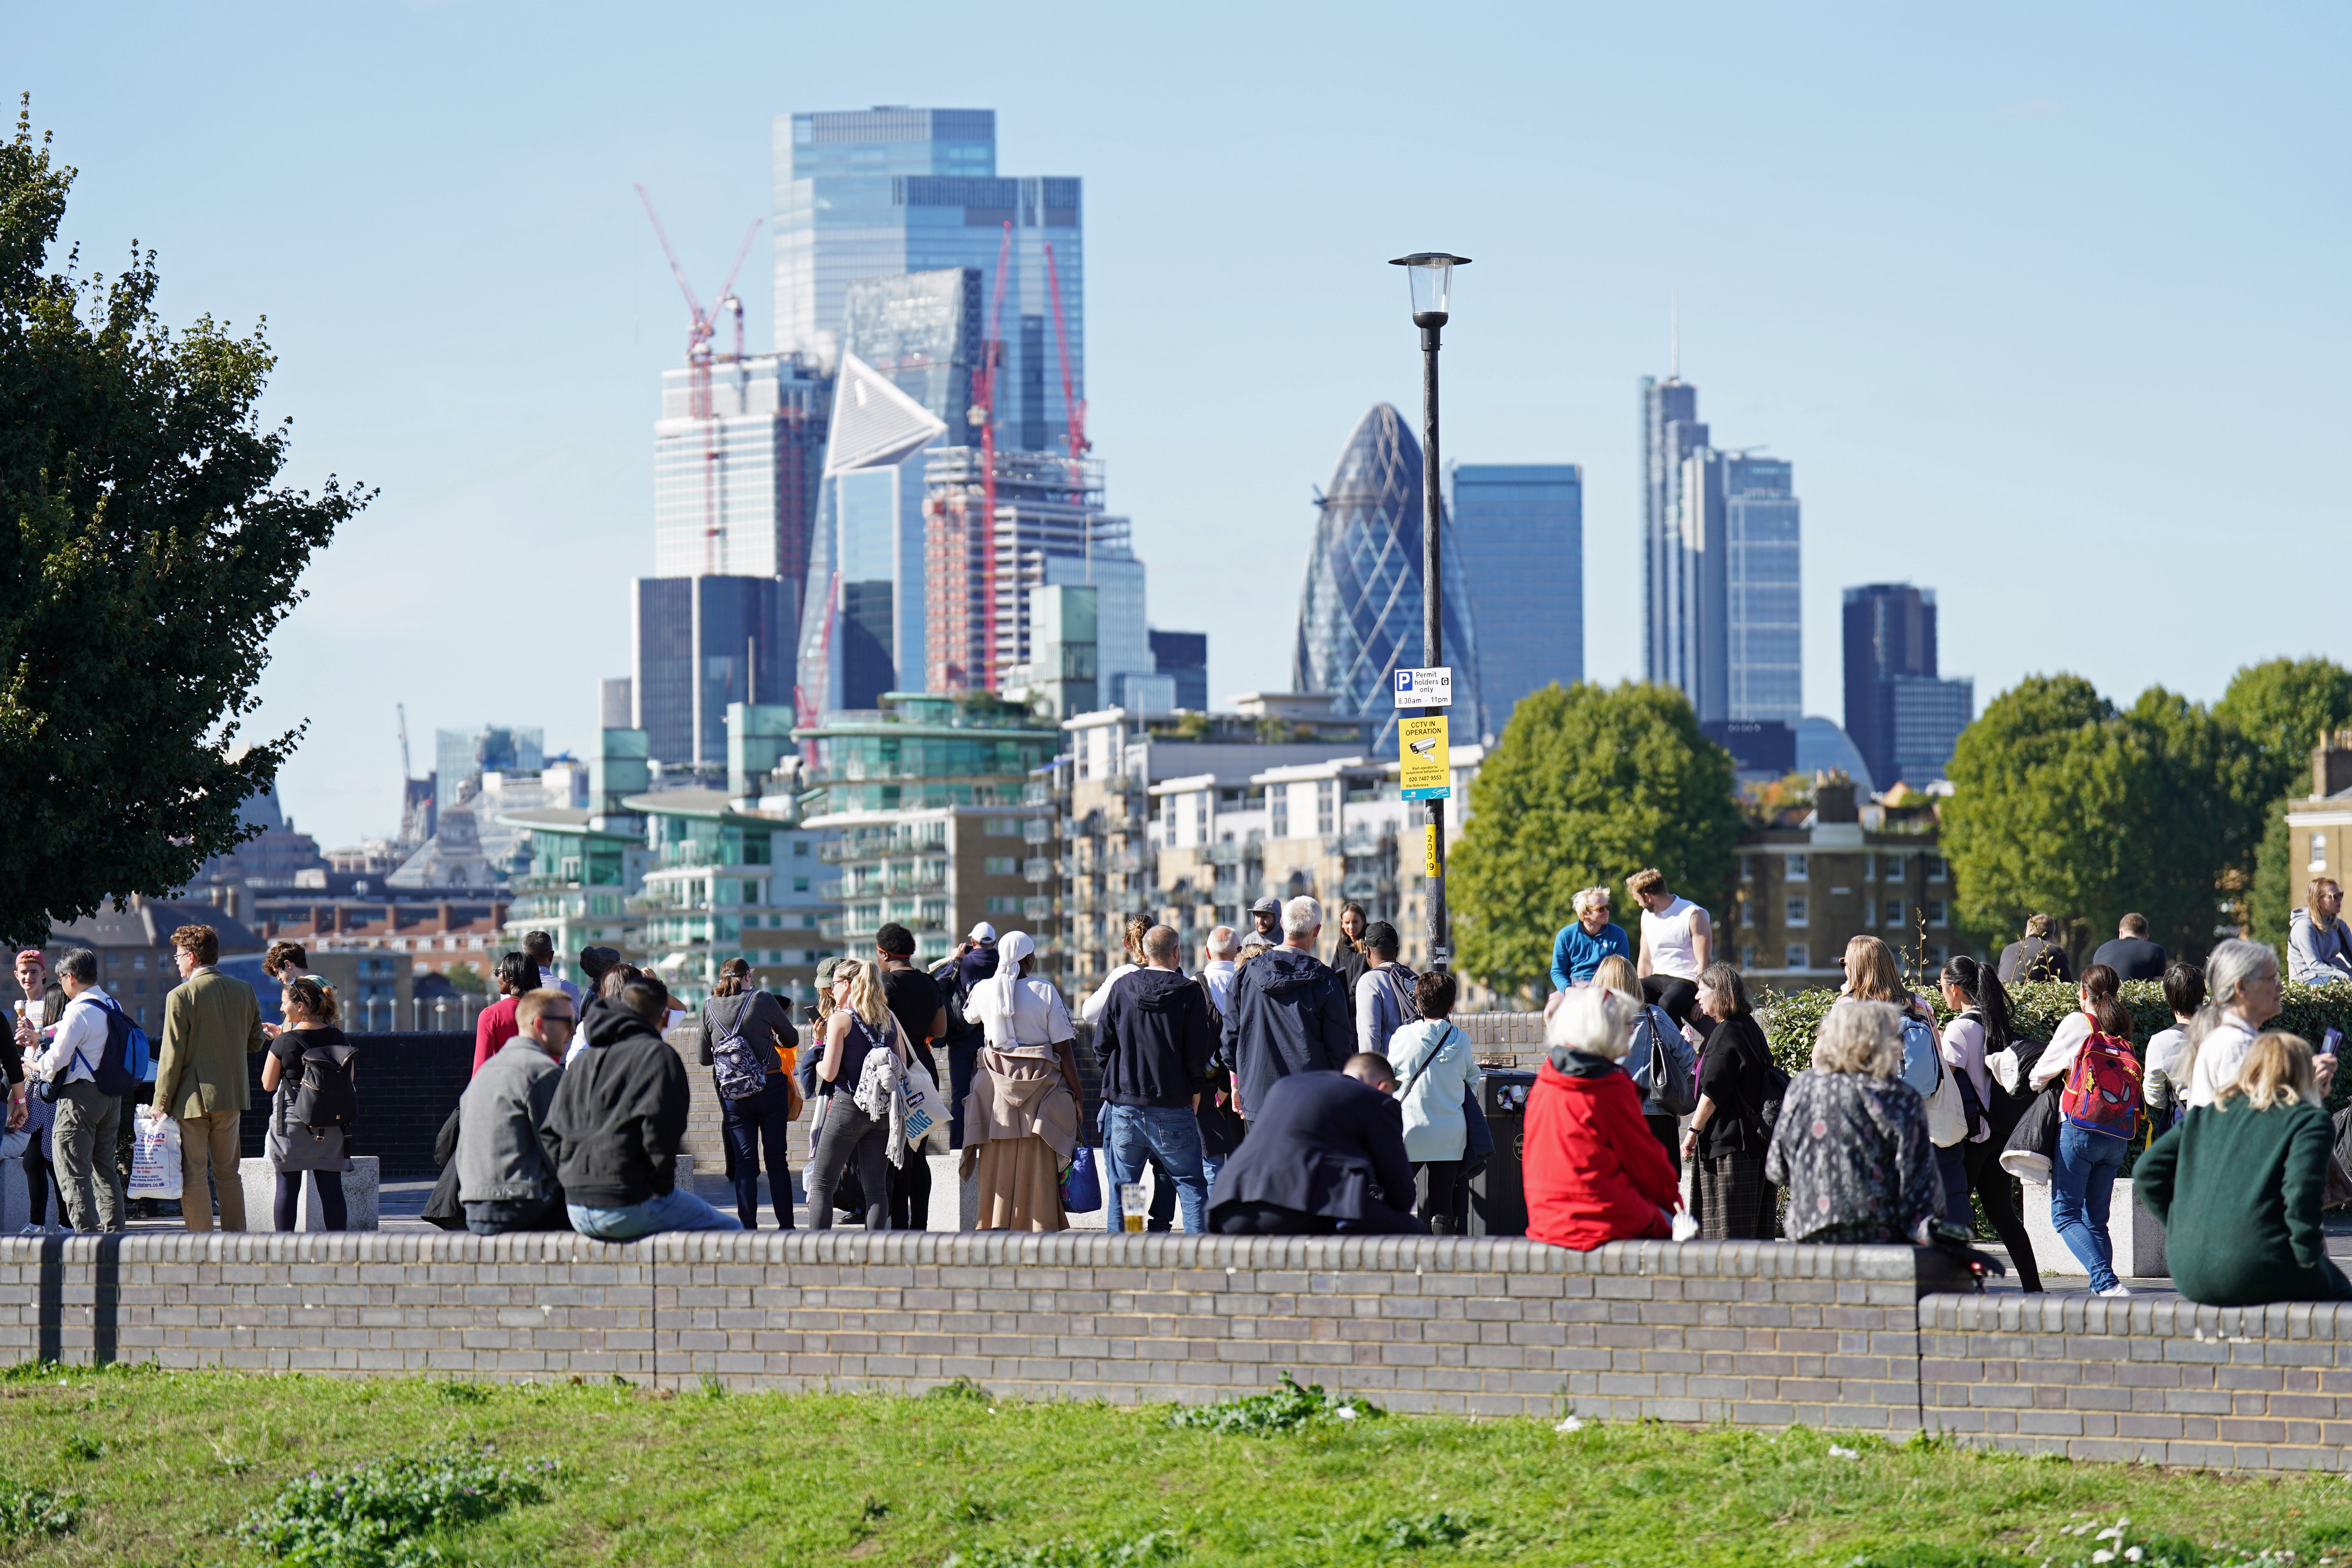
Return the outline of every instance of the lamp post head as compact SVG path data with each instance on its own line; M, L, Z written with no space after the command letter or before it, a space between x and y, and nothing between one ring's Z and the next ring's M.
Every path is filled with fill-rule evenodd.
M1469 264L1470 258L1440 252L1423 252L1394 258L1391 264L1407 268L1411 289L1412 321L1423 328L1442 327L1450 318L1450 275L1454 267Z

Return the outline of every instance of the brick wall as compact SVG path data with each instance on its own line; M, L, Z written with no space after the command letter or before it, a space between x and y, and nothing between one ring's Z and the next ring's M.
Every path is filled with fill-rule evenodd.
M1990 1447L2086 1458L2235 1468L2345 1468L2344 1444L2352 1441L2352 1305L2305 1302L2242 1309L2206 1307L2175 1300L2109 1300L2081 1296L1934 1297L1921 1302L1921 1390L1929 1429Z
M714 1375L741 1386L915 1391L961 1375L1026 1397L1204 1400L1275 1384L1285 1370L1404 1409L1549 1415L1563 1403L1592 1415L1908 1430L1918 1425L1916 1303L1922 1291L1952 1283L1939 1257L1902 1247L1831 1248L1752 1243L1623 1245L1584 1255L1517 1240L1202 1238L1176 1236L758 1232L609 1246L576 1237L172 1235L0 1240L0 1362L48 1357L341 1373L411 1373L509 1378L614 1374L671 1384Z

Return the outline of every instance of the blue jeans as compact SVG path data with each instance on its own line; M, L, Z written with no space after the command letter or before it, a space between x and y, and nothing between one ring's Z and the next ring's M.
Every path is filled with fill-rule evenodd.
M637 1204L615 1208L596 1208L571 1203L566 1208L573 1228L581 1234L603 1240L627 1241L663 1232L708 1231L737 1231L744 1228L735 1217L725 1215L682 1188Z
M2093 1291L2104 1291L2117 1285L2108 1224L2112 1186L2128 1153L2126 1140L2085 1131L2069 1123L2062 1126L2051 1180L2053 1221L2057 1233L2085 1268Z
M1187 1232L1197 1236L1206 1232L1208 1188L1202 1171L1202 1152L1198 1124L1190 1107L1106 1106L1104 1153L1111 1190L1106 1193L1106 1229L1121 1228L1117 1185L1141 1182L1146 1163L1153 1163L1174 1184Z

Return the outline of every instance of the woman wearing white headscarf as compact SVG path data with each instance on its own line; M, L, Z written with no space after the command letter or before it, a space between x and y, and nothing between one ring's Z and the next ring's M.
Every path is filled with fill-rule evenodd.
M978 1229L1055 1230L1066 1228L1059 1181L1078 1145L1080 1089L1074 1052L1075 1032L1063 1000L1052 984L1034 978L1035 945L1028 933L1015 931L1000 939L997 973L971 988L965 1016L986 1031L963 1113L962 1175L978 1174Z

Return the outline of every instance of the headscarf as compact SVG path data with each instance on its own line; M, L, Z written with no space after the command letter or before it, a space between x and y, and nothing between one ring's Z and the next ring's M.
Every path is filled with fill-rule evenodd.
M1021 963L1035 952L1034 942L1026 931L1015 931L1002 935L997 944L998 964L996 973L980 984L972 993L983 1023L992 1023L1006 1036L1011 1034L1017 996L1015 989L1021 979Z

